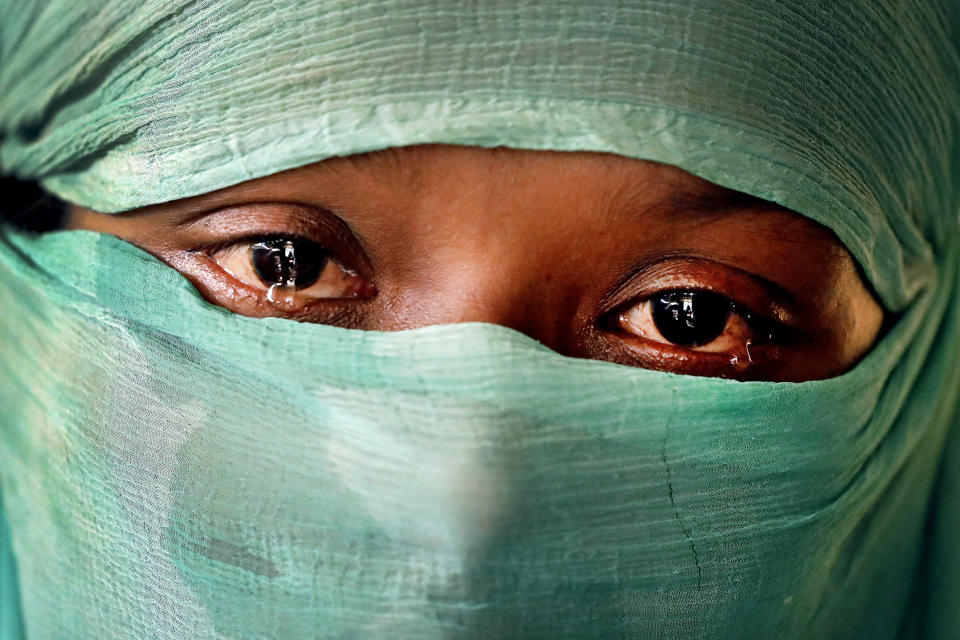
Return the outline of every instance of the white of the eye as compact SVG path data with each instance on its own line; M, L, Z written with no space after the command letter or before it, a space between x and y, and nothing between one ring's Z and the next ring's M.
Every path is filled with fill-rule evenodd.
M662 337L653 322L652 311L652 306L650 300L645 300L633 306L628 310L619 316L620 323L626 326L631 332L643 338Z

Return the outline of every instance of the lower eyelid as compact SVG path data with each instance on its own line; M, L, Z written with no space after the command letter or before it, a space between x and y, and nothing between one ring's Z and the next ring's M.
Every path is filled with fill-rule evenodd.
M599 310L605 315L615 308L623 308L632 300L648 299L667 291L694 290L713 293L728 298L734 307L751 310L759 317L767 318L772 322L787 327L799 326L797 322L798 305L792 298L785 298L778 284L771 282L764 284L764 278L731 265L724 264L707 258L676 257L660 261L635 273L627 283L622 285L605 299L604 308Z
M195 253L194 256L202 274L198 274L195 269L191 273L191 279L200 278L205 287L211 288L215 288L219 291L225 287L230 289L230 295L249 299L255 302L259 302L265 290L260 290L246 284L223 268L216 260L204 253ZM213 287L207 281L212 278L217 280Z
M666 371L683 375L691 375L740 379L745 378L763 378L762 372L780 359L780 347L775 345L753 345L749 347L749 355L745 350L737 355L727 352L695 351L667 343L654 341L621 333L617 335L608 335L607 338L621 347L614 350L624 354L616 360L622 364L644 368Z

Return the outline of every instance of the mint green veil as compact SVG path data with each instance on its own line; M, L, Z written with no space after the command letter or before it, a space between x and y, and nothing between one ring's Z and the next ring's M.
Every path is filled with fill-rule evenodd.
M839 378L799 383L740 382L683 376L564 357L511 329L475 322L384 334L237 316L205 302L180 274L113 236L76 231L35 235L0 227L0 636L1 640L151 638L484 638L698 638L960 638L960 423L960 6L953 0L662 1L242 0L0 0L0 167L69 201L108 213L194 195L337 155L425 142L611 152L675 165L713 182L780 203L829 227L849 249L895 322L864 360Z

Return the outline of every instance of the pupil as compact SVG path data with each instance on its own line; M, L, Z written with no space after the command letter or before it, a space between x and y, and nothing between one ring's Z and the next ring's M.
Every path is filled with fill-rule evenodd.
M671 291L658 296L652 300L652 313L654 324L665 339L680 346L698 346L710 343L723 333L730 311L730 303L728 299L715 293L699 291Z
M298 289L308 287L317 281L328 259L325 251L318 245L309 241L285 239L271 239L254 243L251 248L251 260L258 277L268 286L289 287Z

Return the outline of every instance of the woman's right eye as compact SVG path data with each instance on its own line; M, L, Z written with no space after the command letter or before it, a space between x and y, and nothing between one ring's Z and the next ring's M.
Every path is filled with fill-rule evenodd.
M370 297L373 293L373 287L362 277L336 260L327 249L315 242L299 237L274 236L243 240L204 252L224 271L245 286L264 292L267 301L288 306L296 302L305 303L321 299L350 299Z

